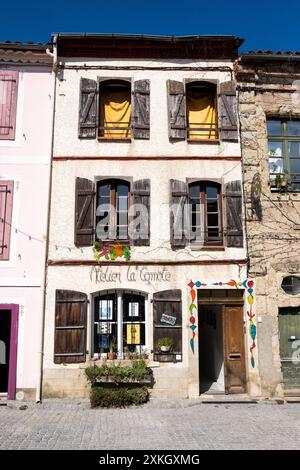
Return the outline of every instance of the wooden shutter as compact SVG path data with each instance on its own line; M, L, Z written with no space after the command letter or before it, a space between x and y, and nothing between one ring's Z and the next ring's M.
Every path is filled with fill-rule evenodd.
M86 332L87 310L87 298L86 294L79 292L67 290L56 290L55 326L54 362L55 363L74 363L85 362L86 354Z
M187 210L187 195L188 191L187 184L181 181L170 179L171 189L171 200L170 223L170 240L172 248L185 247L187 242L186 232L187 226L187 216L186 218Z
M134 82L133 101L133 117L132 121L133 131L133 137L136 139L150 139L150 80L139 80Z
M183 83L177 81L169 80L167 81L168 99L168 107L169 129L169 139L179 139L183 140L186 139L186 99L184 87Z
M0 260L9 260L10 247L11 229L12 216L13 198L13 193L14 181L0 181Z
M94 226L95 216L95 194L94 183L88 179L76 177L75 198L75 238L74 242L76 246L89 246L93 244L95 230Z
M96 138L97 134L97 126L98 118L97 120L98 108L98 91L97 82L91 79L81 78L80 85L79 113L79 138Z
M16 71L5 71L1 70L0 73L0 140L15 140L16 124L16 111L17 103L18 81L18 77L19 73Z
M182 298L181 290L177 289L173 290L165 290L154 293L153 298L153 318L154 326L153 348L155 355L155 360L164 361L182 361ZM157 341L163 337L170 337L173 339L174 343L173 349L167 358L160 354L157 348ZM164 321L169 319L169 324ZM176 355L180 356L176 360Z
M228 247L243 247L243 233L242 210L242 194L241 183L238 179L237 181L231 181L225 185L226 214L226 222L227 244Z
M132 203L142 205L145 207L145 212L139 212L138 207L136 214L134 210L134 216L141 216L140 234L139 238L135 239L131 236L133 246L150 246L150 179L145 179L141 180L133 181L132 192Z
M220 83L219 106L219 115L220 137L223 140L238 141L237 113L237 105L236 90L236 86L234 81L230 81L226 82Z

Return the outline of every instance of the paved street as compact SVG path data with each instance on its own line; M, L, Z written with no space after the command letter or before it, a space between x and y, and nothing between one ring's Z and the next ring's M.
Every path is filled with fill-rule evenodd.
M42 405L27 404L27 409L21 410L23 403L8 402L7 406L0 406L0 449L169 449L300 449L300 404L295 403L281 405L268 403L248 404L204 404L193 400L169 401L152 401L144 406L127 409L112 409L108 410L90 409L88 400L45 400Z

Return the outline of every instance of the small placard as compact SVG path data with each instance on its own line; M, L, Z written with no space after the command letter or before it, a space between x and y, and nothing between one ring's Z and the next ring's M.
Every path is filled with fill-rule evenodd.
M129 302L129 317L138 317L139 315L139 303L137 302Z
M176 324L176 317L173 316L168 314L162 314L161 319L160 317L160 322L163 323L173 326Z

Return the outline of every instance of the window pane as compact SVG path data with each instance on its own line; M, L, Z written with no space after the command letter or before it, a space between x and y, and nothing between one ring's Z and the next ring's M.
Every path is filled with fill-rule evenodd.
M291 135L300 136L300 121L288 121L287 126L288 131L288 135L293 136Z
M128 194L128 186L123 184L118 184L117 187L117 191L119 196L127 196Z
M300 158L298 159L290 159L290 167L291 173L296 173L300 174Z
M267 129L268 135L280 135L282 134L282 130L281 121L275 120L267 120Z
M207 217L208 220L207 223L208 226L218 226L218 214L209 214Z
M219 232L217 228L208 228L208 237L211 238L211 237L216 238L219 236Z
M191 187L190 185L189 192L190 198L199 198L200 194L200 186L198 185L192 185Z
M117 230L118 239L123 240L127 240L128 238L128 230L127 226L121 226L123 227L118 227Z
M206 188L206 192L207 198L217 198L218 192L218 188L214 186L207 186Z
M288 148L289 156L296 157L300 157L300 141L298 142L289 141L288 144Z
M106 196L106 197L110 195L110 184L101 184L99 188L99 195L102 196Z
M127 212L119 212L118 215L118 225L127 225L128 217L128 216Z
M128 198L126 197L119 197L118 200L118 210L123 210L127 211L128 202Z
M269 141L268 144L269 152L269 156L272 157L276 156L278 157L282 156L282 142L278 141Z
M282 173L284 172L283 165L283 159L281 158L270 158L269 161L269 168L270 174L275 173Z
M207 202L207 212L217 212L218 210L218 204L217 200L213 201L209 200Z

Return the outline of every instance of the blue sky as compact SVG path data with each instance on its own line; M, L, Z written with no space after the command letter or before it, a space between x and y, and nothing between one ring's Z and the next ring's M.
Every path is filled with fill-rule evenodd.
M15 0L1 4L1 15L0 41L8 40L25 42L30 41L42 42L48 41L52 32L74 32L119 33L168 35L234 34L246 40L240 50L245 51L256 49L284 50L300 50L300 0L291 0L281 3L274 1L254 0L250 2L211 0L111 0L90 0L86 2L75 0L52 0L48 2L33 0L27 2L23 0Z

